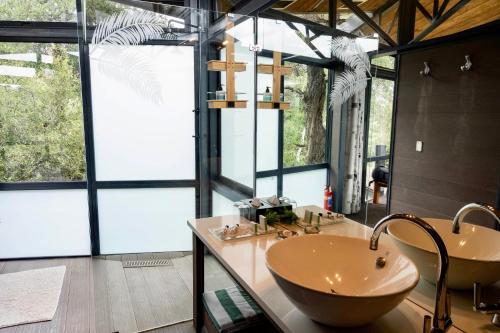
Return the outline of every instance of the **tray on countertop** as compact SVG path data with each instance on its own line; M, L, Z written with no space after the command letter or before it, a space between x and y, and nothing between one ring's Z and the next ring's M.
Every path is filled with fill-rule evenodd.
M254 225L250 223L239 223L240 231L234 234L229 235L225 235L223 232L226 227L215 228L209 229L209 232L217 239L222 241L226 241L239 239L251 237L255 237L263 235L267 235L277 233L278 229L274 227L268 225L267 231L263 230L259 228L256 235L254 232ZM230 228L237 225L230 225Z

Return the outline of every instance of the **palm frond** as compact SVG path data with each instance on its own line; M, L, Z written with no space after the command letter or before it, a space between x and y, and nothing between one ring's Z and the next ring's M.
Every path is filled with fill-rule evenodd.
M93 44L129 45L137 45L143 43L148 40L155 39L161 39L165 27L167 26L169 22L152 12L134 12L124 11L119 13L113 14L107 17L98 24L94 32L92 39Z
M336 106L340 105L348 100L352 96L356 93L361 91L365 89L367 85L367 78L363 71L359 71L347 69L335 77L333 88L331 92L330 98L332 106Z
M330 43L332 54L334 56L343 62L348 66L357 71L362 69L370 74L370 61L367 53L362 50L355 40L344 36L338 37L332 39Z
M121 84L125 84L130 88L138 95L156 104L161 104L163 100L162 86L155 71L150 65L149 60L145 58L142 54L138 53L136 49L132 48L117 46L104 46L99 58L94 58L94 61L98 61L98 68L101 73L111 78Z

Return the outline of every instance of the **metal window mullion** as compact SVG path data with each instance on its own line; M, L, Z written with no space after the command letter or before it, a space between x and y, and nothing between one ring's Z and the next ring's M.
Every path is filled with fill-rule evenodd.
M89 46L85 37L86 23L84 17L85 8L83 8L84 0L76 0L78 33L80 71L81 85L84 128L85 150L87 181L88 200L89 210L90 235L91 241L91 252L94 256L100 254L99 223L98 218L97 186L96 181L95 157L93 127L92 106L91 92L90 69Z

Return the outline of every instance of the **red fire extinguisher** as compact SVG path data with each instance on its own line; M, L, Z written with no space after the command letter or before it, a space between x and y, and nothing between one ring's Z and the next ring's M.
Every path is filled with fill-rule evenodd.
M324 209L329 211L333 211L333 192L332 192L330 187L329 186L325 186L324 191Z

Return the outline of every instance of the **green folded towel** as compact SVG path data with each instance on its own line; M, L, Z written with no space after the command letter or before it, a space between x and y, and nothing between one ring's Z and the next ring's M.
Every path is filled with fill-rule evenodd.
M210 318L219 332L224 333L228 333L235 332L239 330L259 324L264 318L262 311L250 296L239 286L203 293L203 300L205 307Z

